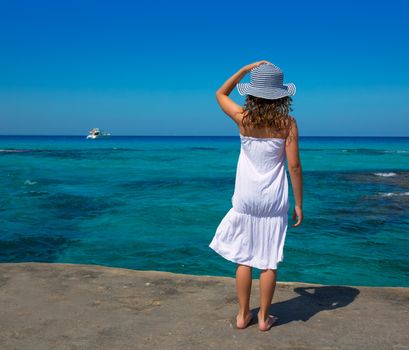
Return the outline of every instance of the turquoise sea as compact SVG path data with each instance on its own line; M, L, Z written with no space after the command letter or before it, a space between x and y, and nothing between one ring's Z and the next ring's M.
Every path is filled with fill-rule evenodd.
M240 141L239 137L199 137L159 136L113 137L109 139L91 140L76 136L0 136L0 262L53 262L95 264L133 269L158 270L189 274L235 276L235 265L219 256L208 247L217 226L231 205ZM304 223L298 228L289 227L284 252L284 261L279 264L278 281L298 281L338 285L409 286L409 138L300 137L300 149L304 178ZM258 277L260 271L254 268L254 278Z

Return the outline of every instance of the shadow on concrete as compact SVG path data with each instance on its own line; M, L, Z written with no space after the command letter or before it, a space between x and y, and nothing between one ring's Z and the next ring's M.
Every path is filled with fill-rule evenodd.
M289 323L293 321L307 321L313 316L324 310L329 310L344 307L352 302L360 292L358 289L352 287L342 286L314 286L310 287L297 287L292 290L300 295L292 299L271 304L270 313L278 317L278 319L275 324L275 327ZM252 310L253 315L257 315L259 308L257 308Z

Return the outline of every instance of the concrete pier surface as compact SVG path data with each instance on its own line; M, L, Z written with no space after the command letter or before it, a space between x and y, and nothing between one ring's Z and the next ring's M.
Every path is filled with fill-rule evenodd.
M233 325L238 306L236 299L235 280L227 277L197 276L155 271L141 271L92 265L49 263L4 263L0 265L0 350L91 349L160 349L164 350L181 349L244 349L248 350L269 349L355 349L409 349L409 288L399 288L323 285L293 282L278 282L270 312L278 317L278 322L267 332L259 332L256 321L244 330L235 329ZM255 278L253 282L251 305L254 315L258 310L259 284Z

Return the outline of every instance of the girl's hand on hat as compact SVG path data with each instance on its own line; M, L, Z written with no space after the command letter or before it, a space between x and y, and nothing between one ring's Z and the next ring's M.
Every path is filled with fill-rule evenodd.
M252 69L259 66L263 64L271 64L271 62L265 60L261 60L251 64L247 64L249 65L245 66L245 69L248 73Z

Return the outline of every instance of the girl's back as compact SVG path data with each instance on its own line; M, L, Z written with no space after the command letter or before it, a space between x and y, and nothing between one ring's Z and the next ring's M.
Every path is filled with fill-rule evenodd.
M288 201L288 182L285 170L285 139L281 138L265 138L240 135L241 148L237 167L235 185L235 190L232 199L233 208L238 212L251 215L267 217L287 214L289 204Z

